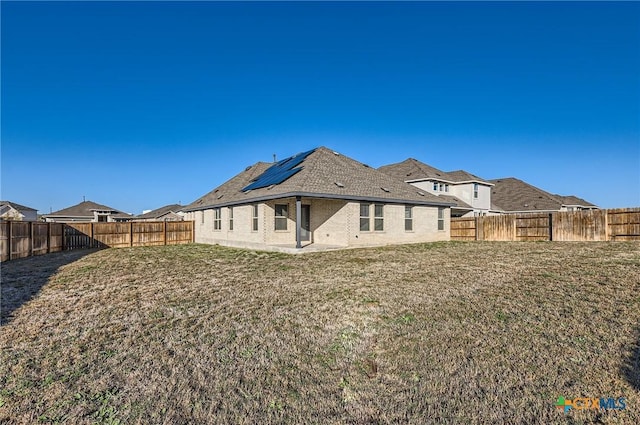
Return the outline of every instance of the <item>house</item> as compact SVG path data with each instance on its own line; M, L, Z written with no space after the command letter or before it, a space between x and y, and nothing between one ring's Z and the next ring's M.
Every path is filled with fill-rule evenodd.
M261 249L290 250L297 252L304 247L309 249L335 248L449 240L450 202L438 197L325 147L321 147L289 157L276 163L258 162L184 208L186 219L195 221L195 242Z
M37 221L37 210L32 208L8 201L0 201L0 220L25 221Z
M180 221L184 220L185 213L183 211L184 207L178 204L171 204L139 215L134 217L134 221Z
M445 172L429 165L412 158L408 158L404 161L380 167L378 170L412 185L424 191L454 203L451 209L451 216L456 217L478 215L486 215L493 211L491 201L491 191L492 183L463 170Z
M566 196L558 195L554 195L561 200L562 204L562 209L568 211L578 211L583 210L598 209L599 207L581 198L572 195Z
M114 208L96 203L91 201L84 201L76 205L48 214L43 215L44 220L48 222L107 222L128 221L134 218L129 214L125 213Z
M597 209L597 206L580 198L573 196L568 196L554 195L516 178L509 177L489 181L494 185L492 189L492 201L497 209L501 212L506 213L535 212L574 211L592 209Z

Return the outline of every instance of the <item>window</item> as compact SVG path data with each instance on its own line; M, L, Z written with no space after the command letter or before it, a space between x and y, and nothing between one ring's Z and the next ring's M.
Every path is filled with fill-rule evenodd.
M288 204L275 204L275 231L282 230L287 230L288 210Z
M360 231L370 231L370 208L369 204L360 204Z
M443 207L439 207L438 210L438 230L445 230L444 221L444 209Z
M214 230L221 230L221 209L219 208L214 208L213 213L214 211L214 216L213 220Z
M228 207L229 226L229 230L232 231L233 229L233 207Z
M257 204L252 206L252 231L258 231L258 206Z
M437 182L433 182L433 189L434 191L438 191L438 184Z
M447 183L445 186L445 192L449 192L449 186Z
M108 220L108 216L104 214L98 214L97 217L97 221L100 222L107 222Z
M384 230L383 221L383 215L384 205L380 204L375 204L374 213L374 230L377 231L382 231Z
M474 183L474 191L473 195L474 199L478 199L478 184L476 183Z
M440 183L439 186L439 191L442 191L440 192L444 191L444 184Z
M204 210L202 211L200 211L201 217L201 224L204 224L205 221L204 216Z
M413 208L412 206L405 206L405 231L413 231L413 216L412 212Z

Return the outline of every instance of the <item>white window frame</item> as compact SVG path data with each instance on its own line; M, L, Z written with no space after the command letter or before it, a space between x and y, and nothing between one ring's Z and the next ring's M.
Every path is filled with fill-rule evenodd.
M259 229L259 213L258 204L254 204L250 207L252 207L252 231L256 233Z
M384 231L384 204L374 204L374 231L378 231L380 232ZM378 215L378 210L380 210L380 215Z
M288 231L289 204L274 204L274 231Z
M479 191L479 187L478 183L474 183L474 187L473 185L474 190L473 195L474 199L478 199Z
M218 207L213 209L213 230L216 231L220 231L221 229L221 208Z
M371 216L370 211L370 204L361 203L359 204L360 208L360 227L359 227L361 232L367 232L371 231L371 227L370 220ZM363 212L366 212L366 215L363 215ZM364 226L362 225L366 223L366 225Z
M444 231L445 229L444 210L446 209L443 207L438 207L438 216L437 225L438 231Z
M405 232L412 232L413 230L413 206L407 205L405 205Z
M229 231L233 231L234 225L233 207L228 207L228 211L229 227Z

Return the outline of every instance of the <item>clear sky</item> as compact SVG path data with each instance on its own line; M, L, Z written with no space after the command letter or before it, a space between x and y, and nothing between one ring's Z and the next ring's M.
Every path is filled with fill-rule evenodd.
M578 195L603 207L640 206L640 3L607 3L456 3L376 3L65 2L1 2L1 198L30 206L45 214L87 199L135 214L171 203L189 203L257 161L270 161L323 145L375 167L413 157L445 171L463 169L487 179L514 176L553 193Z

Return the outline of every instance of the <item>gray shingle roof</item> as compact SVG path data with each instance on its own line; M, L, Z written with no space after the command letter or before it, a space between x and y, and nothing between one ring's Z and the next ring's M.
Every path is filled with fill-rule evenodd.
M494 186L492 189L492 204L499 209L507 212L512 211L556 211L561 209L562 205L578 205L594 207L594 205L573 196L569 196L565 197L551 194L541 189L513 177L489 180ZM574 203L575 200L582 201L578 203Z
M171 204L158 208L147 213L141 214L135 218L146 219L157 218L171 212L176 213L183 210L184 207L178 204Z
M447 173L429 165L421 162L413 158L409 158L404 161L379 167L378 170L392 176L405 181L424 179L435 179L440 180L453 181Z
M409 158L404 161L379 167L379 170L400 179L406 181L426 179L441 180L451 182L460 182L475 181L487 183L487 181L477 176L463 170L445 172L413 158Z
M466 209L473 210L473 207L465 202L461 200L457 197L452 195L445 195L441 194L443 195L438 195L439 198L442 198L450 202L455 204L455 207Z
M22 210L37 211L36 209L21 205L14 202L8 201L0 201L0 205L5 205L5 204L9 205L13 208L17 210Z
M48 214L43 215L43 217L93 217L94 215L93 210L105 211L109 211L115 216L130 217L130 215L111 207L103 205L90 201L83 201L83 202L67 208Z
M488 181L481 178L475 175L463 170L453 171L447 172L447 175L455 182L462 182L475 181L479 182L490 183Z
M576 205L586 207L596 207L596 205L589 202L581 198L572 195L566 196L558 195L554 195L557 197L562 201L563 205L570 205L574 206Z
M256 163L207 194L185 207L185 211L204 209L209 207L241 204L293 196L303 196L342 199L421 204L426 205L451 205L446 200L440 199L436 196L422 191L400 180L343 155L337 153L325 147L319 147L301 163L302 170L279 184L245 192L241 190L273 164L261 162Z

